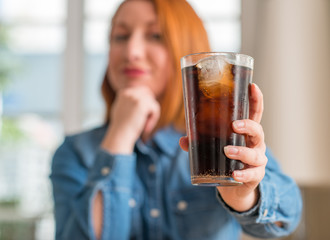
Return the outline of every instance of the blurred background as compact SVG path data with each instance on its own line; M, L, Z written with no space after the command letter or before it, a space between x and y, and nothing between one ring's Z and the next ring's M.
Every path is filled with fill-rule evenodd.
M120 0L0 0L0 240L23 239L52 240L54 235L53 206L49 179L51 156L66 135L102 124L104 114L100 86L107 62L109 21ZM326 230L330 217L330 163L328 155L330 111L330 80L330 0L251 0L247 1L235 0L188 0L205 22L213 51L226 51L247 53L255 58L254 80L264 92L265 108L263 123L267 143L281 163L284 171L298 181L304 200L304 216L297 231L287 239L330 239L330 232ZM242 239L254 239L242 235Z

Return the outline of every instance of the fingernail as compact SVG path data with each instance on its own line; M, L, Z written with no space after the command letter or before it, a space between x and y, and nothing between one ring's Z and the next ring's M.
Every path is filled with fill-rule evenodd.
M238 153L238 149L236 147L232 147L226 146L225 148L224 146L224 151L227 156L227 154L230 155L236 155Z
M240 171L235 171L234 173L235 177L238 177L239 178L243 176L243 173Z
M260 89L258 85L255 83L252 84L258 89Z
M234 121L234 123L233 123L235 128L240 129L240 128L244 128L245 124L245 122L240 120L236 120L238 121Z

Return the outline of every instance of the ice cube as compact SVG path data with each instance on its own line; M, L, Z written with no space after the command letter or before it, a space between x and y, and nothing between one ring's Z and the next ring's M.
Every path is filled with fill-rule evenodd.
M234 83L233 80L232 67L233 65L229 63L221 56L212 56L207 58L203 59L196 64L198 71L199 87L205 96L211 98L217 98L222 96L226 96L232 92Z

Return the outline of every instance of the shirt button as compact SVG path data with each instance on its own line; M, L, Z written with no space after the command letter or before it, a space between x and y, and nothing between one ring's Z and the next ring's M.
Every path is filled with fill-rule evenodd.
M136 202L135 199L131 198L128 203L129 207L134 208L136 206Z
M263 213L263 216L266 217L268 213L268 209L265 209Z
M181 211L182 211L186 210L188 205L187 202L182 200L183 201L179 201L177 205L177 209Z
M104 176L108 175L110 172L110 168L108 167L103 167L101 170L101 174Z
M148 168L149 172L151 173L155 173L156 169L156 168L155 164L150 164Z
M160 216L160 211L157 209L151 209L150 214L150 215L152 218L156 218Z

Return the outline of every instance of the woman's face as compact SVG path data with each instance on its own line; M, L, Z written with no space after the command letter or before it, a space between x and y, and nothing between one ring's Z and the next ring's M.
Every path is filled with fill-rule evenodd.
M161 96L165 89L172 65L168 51L164 44L160 27L154 7L151 2L143 0L128 1L122 6L114 20L111 36L109 57L108 76L110 76L110 84L115 91L129 87L142 86L146 86L150 88L157 98Z

